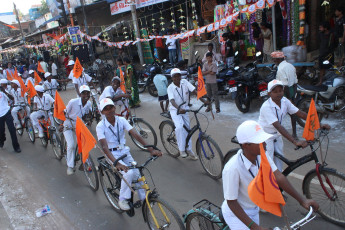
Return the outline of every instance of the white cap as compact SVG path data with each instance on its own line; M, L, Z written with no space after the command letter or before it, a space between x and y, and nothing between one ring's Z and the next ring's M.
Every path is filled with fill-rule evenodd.
M181 74L181 73L180 69L176 68L175 68L173 69L172 69L170 74L171 74L172 77L174 74Z
M112 78L112 83L114 80L118 80L121 84L121 79L118 77L116 76Z
M284 87L283 83L280 81L275 79L275 80L270 81L268 84L268 92L271 92L275 87L279 85Z
M29 74L33 74L34 72L34 70L29 70Z
M18 76L22 76L22 74L20 73L18 73Z
M0 84L8 84L8 80L4 79L0 79Z
M43 94L44 90L43 86L39 85L37 85L36 84L35 89L37 92L42 92Z
M237 129L236 135L237 139L240 144L249 143L259 144L264 142L271 137L272 137L272 135L265 132L261 126L257 122L252 120L248 120L248 121L243 122Z
M46 78L52 75L51 74L50 72L46 72L44 75L45 79Z
M72 60L69 60L68 65L74 65L76 63Z
M18 80L13 80L10 82L16 84L19 88L20 86L20 84Z
M89 86L85 85L81 85L83 86L80 86L79 91L81 93L84 91L89 91L90 93L90 89Z
M3 70L2 66L1 68L0 66L0 70Z
M114 107L114 104L112 100L108 98L105 98L101 100L100 103L100 108L102 112L104 108L108 105L113 105Z

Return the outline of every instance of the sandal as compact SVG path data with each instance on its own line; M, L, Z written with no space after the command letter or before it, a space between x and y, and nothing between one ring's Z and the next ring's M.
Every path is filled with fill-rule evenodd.
M211 111L208 107L205 111L206 112L210 112Z
M220 113L220 109L216 109L216 113Z

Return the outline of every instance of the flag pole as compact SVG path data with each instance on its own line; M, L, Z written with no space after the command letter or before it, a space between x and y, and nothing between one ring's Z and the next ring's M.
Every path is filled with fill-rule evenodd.
M288 217L283 206L284 205L279 204L281 209L284 220L284 221L286 224L287 229L290 230L291 230L290 224L288 218Z

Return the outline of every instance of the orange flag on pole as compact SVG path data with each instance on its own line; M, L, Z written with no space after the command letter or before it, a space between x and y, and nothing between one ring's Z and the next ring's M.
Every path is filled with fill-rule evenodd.
M19 76L17 70L17 68L15 68L14 74L11 76L15 79L17 79Z
M273 173L270 165L266 156L266 154L262 144L260 144L260 149L261 161L259 171L257 175L250 183L248 187L248 194L251 200L262 209L263 209L273 214L278 216L282 216L282 212L280 206L281 205L286 205L282 195Z
M77 57L75 62L73 70L73 74L75 78L79 78L81 76L83 69L83 68L78 58L79 57Z
M86 160L87 160L89 156L89 152L94 148L97 142L89 130L85 125L82 120L78 117L77 116L76 127L76 134L78 146L79 154L83 153L82 154L82 160L84 164Z
M58 92L57 91L55 95L54 108L54 117L60 120L65 121L66 119L64 112L64 111L66 108L66 107Z
M121 80L120 87L123 92L126 93L125 82L124 75L122 70L120 67L120 78Z
M28 97L28 103L31 104L31 98L33 98L37 93L31 81L28 81L27 87Z
M38 62L37 71L42 72L40 73L45 73L45 72L42 67L40 63L41 62Z
M39 84L42 80L41 79L36 71L34 71L34 74L35 86L38 85L39 85Z
M320 129L320 124L316 109L314 100L312 98L311 101L307 117L305 125L304 130L302 137L306 139L307 141L314 140L315 136L315 130Z
M20 89L21 87L21 96L23 97L27 91L27 88L24 83L21 77L14 75L14 78L19 81L19 82L21 86Z
M207 94L205 86L205 84L202 73L201 68L199 65L198 70L198 80L197 95L197 99L201 98L202 97Z
M6 70L7 76L7 80L12 81L13 79L13 77L12 76L8 70Z

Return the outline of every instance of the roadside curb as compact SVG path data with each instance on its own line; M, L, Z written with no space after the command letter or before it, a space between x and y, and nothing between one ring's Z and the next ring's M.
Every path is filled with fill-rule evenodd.
M0 229L5 230L13 229L10 219L8 216L8 215L1 202L0 203Z

